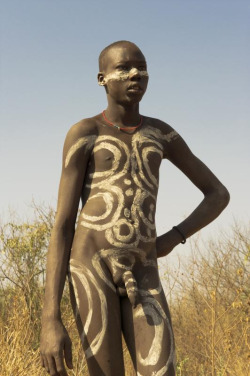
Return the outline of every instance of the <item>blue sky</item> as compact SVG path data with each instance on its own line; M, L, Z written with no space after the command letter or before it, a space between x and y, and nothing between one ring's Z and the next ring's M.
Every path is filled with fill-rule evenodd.
M169 123L181 134L195 154L204 161L228 188L231 194L231 203L224 213L203 234L214 234L219 227L227 228L235 219L244 221L249 220L250 197L250 181L249 170L250 160L249 143L250 139L249 122L250 118L249 41L250 30L249 15L249 1L211 0L174 0L146 0L142 1L86 0L12 0L1 2L1 75L0 154L1 181L0 216L7 216L8 208L16 209L21 216L32 215L29 206L32 199L55 206L61 166L61 154L64 138L69 127L80 119L95 115L106 107L105 91L97 85L98 55L105 46L116 40L125 39L135 42L143 51L147 59L150 78L148 91L142 101L140 109L142 114L159 118ZM165 160L161 168L160 188L158 201L157 218L158 234L162 233L178 223L193 210L202 198L200 192L174 167Z

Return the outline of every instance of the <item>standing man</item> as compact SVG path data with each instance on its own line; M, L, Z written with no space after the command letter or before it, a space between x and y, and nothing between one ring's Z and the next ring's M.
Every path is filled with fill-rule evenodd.
M72 369L70 338L61 320L60 303L67 273L69 277L72 304L90 375L95 376L124 376L124 369L121 334L123 334L137 374L141 376L175 376L175 347L170 315L158 274L157 259L170 253L174 247L215 219L229 202L229 193L214 175L190 150L178 133L167 124L159 120L140 115L139 104L147 88L148 76L145 57L136 45L127 41L119 41L108 46L100 53L98 83L105 88L108 104L107 109L94 117L80 121L69 130L64 144L62 172L59 191L57 212L48 254L46 287L42 321L41 346L41 363L51 375L67 375L63 360ZM160 164L163 158L167 158L183 172L204 195L202 202L184 221L160 237L156 237L155 216ZM76 230L75 224L80 198L82 207Z

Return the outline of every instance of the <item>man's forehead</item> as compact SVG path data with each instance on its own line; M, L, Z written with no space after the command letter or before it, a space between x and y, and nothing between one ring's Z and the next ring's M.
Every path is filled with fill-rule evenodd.
M121 45L112 47L107 53L105 56L105 63L107 64L121 62L126 62L133 61L138 60L136 61L146 62L145 58L140 49L137 47L133 45L127 44L129 45L124 44L126 45Z

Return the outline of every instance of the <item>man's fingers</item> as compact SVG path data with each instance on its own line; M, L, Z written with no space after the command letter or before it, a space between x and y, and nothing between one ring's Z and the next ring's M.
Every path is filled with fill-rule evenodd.
M42 354L40 354L40 361L41 367L44 367L45 368L44 360Z
M70 339L67 339L65 343L64 352L65 360L68 368L73 369L72 356L72 345Z
M49 366L46 358L44 355L43 360L44 366L47 372L49 373Z
M66 376L68 375L65 368L62 356L59 355L54 357L56 366L56 369L58 373L58 375L62 376Z
M55 363L54 358L50 357L48 357L47 360L49 368L49 374L52 376L57 376L58 374L57 372Z

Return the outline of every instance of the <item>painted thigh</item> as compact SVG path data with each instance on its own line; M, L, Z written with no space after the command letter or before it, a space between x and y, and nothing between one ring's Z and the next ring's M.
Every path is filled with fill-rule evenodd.
M77 325L84 351L89 371L89 376L111 376L124 375L124 368L121 335L121 323L120 304L119 297L111 287L113 283L107 271L106 278L111 280L109 286L100 278L96 272L90 265L86 265L76 260L71 259L69 269L69 275L71 299Z
M163 291L156 295L148 294L144 292L143 296L140 296L140 303L134 309L127 298L122 299L122 326L125 339L133 361L138 376L175 376L175 350L174 339L170 315L165 296Z

